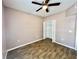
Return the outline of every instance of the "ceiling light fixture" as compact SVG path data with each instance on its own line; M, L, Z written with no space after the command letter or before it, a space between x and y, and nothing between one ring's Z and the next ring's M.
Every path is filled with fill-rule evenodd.
M47 4L46 6L45 4L43 7L44 10L48 8Z

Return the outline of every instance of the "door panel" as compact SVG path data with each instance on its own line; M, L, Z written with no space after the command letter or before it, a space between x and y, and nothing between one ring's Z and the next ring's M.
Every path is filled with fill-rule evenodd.
M55 39L55 27L56 21L54 20L48 20L44 22L43 25L43 34L44 32L43 37L46 38L50 38Z

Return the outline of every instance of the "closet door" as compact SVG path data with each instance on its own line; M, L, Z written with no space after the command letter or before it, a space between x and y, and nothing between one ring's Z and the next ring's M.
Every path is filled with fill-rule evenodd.
M56 21L54 20L46 20L48 21L44 21L43 24L43 36L44 40L46 38L51 38L51 39L55 40L55 27Z

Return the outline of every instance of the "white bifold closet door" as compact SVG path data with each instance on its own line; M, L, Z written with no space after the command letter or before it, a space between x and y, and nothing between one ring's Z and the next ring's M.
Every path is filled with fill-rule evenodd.
M44 22L43 23L43 37L44 39L47 38L51 38L54 42L55 40L55 36L56 24L56 20L48 20Z

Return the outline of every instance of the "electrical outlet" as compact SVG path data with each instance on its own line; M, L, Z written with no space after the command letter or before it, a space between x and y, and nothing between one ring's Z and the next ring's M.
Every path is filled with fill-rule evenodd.
M64 40L62 37L61 40Z
M72 33L72 30L69 30L69 33Z
M20 40L17 40L17 42L20 42Z

